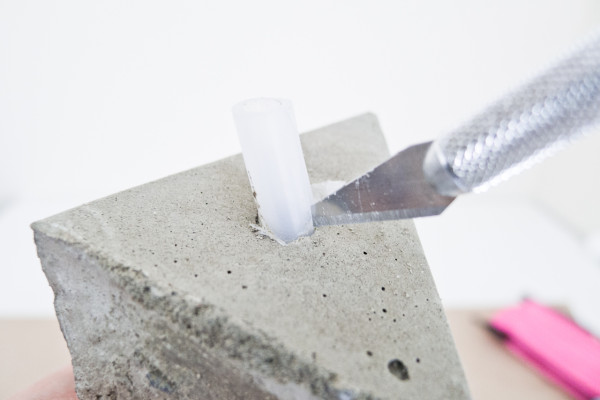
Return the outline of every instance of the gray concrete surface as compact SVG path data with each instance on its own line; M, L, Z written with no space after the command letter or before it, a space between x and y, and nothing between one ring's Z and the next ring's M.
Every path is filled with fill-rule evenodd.
M39 257L55 296L55 308L73 359L79 399L385 399L462 399L470 396L439 298L412 221L403 221L318 228L313 235L283 246L251 229L257 214L240 154L101 199L33 224ZM350 180L387 158L388 152L374 115L364 115L301 136L311 182Z

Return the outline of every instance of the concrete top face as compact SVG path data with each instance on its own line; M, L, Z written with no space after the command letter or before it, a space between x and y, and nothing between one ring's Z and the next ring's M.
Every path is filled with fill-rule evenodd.
M231 323L249 332L257 332L282 346L293 358L314 364L331 374L331 385L349 398L468 398L468 391L437 292L411 220L317 228L314 234L283 246L253 230L257 212L241 155L237 155L89 203L33 224L34 231L82 249L102 261L109 273L117 275L127 268L145 277L144 285L151 283L153 293L176 293L190 303L210 305ZM386 159L388 151L375 116L367 114L301 136L311 184L335 180L349 181Z

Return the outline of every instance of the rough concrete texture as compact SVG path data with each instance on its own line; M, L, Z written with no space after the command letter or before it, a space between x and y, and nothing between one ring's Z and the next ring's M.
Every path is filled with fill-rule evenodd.
M241 156L237 155L108 197L33 224L40 259L55 296L55 308L72 356L79 399L403 399L468 399L469 394L441 304L411 220L318 228L313 235L283 246L251 229L257 214ZM375 116L365 115L306 134L301 136L311 182L352 179L385 159L388 153Z

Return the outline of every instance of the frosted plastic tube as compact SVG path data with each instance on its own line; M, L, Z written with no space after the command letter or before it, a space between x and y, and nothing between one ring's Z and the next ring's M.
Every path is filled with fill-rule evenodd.
M243 101L235 105L232 110L250 182L258 208L258 214L262 226L281 242L288 243L300 237L312 234L313 228L311 209L312 194L307 171L296 125L291 102L283 99L267 98L258 98Z

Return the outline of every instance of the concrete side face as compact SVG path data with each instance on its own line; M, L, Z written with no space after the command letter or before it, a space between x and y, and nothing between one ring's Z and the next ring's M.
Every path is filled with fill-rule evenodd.
M116 396L120 398L211 398L438 399L469 398L466 384L435 287L411 220L317 229L314 235L283 246L252 231L256 211L241 157L235 156L93 202L34 224L39 256L54 292L57 314L72 354L80 399ZM388 153L374 116L365 115L301 136L312 184L328 180L350 180L384 160Z
M210 351L210 336L218 330L222 322L209 305L197 305L191 310L185 310L189 305L172 293L161 293L151 286L144 286L141 292L136 289L137 284L143 283L145 278L116 264L108 268L122 272L116 280L105 269L100 260L59 240L37 233L36 237L45 271L56 295L55 306L65 336L69 338L69 345L77 375L77 391L80 399L123 398L163 399L167 397L179 398L226 399L275 399L276 397L260 389L252 375L242 369L225 354L216 354ZM149 307L153 303L161 303L161 307ZM181 323L185 324L185 330L178 329ZM168 309L170 313L153 311ZM198 339L205 335L204 344Z

